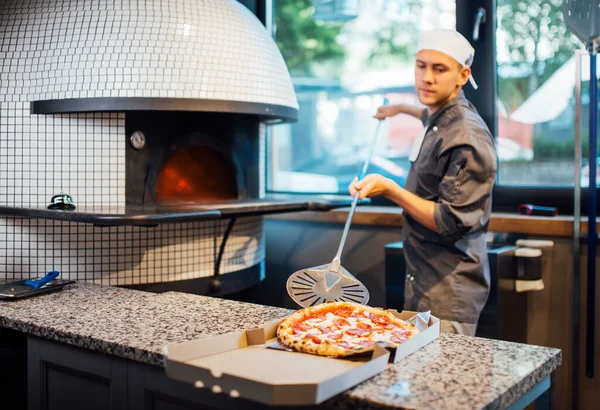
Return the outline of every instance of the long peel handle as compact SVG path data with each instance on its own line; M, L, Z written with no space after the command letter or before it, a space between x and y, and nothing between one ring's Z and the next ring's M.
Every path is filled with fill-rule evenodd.
M341 256L347 237L353 216L357 205L359 194L357 193L353 196L353 200L344 228L342 236L336 255L331 264L331 270L339 271L339 267L341 263ZM380 127L383 119L380 119L377 124L375 132L371 142L369 152L364 164L361 172L358 177L358 180L362 180L365 176L371 159L375 149ZM384 106L389 104L389 100L384 97Z

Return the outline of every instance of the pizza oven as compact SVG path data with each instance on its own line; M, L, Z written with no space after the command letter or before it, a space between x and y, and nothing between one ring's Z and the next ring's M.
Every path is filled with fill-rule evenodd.
M51 270L58 270L63 278L159 291L170 290L216 294L238 290L264 278L264 256L263 216L269 213L329 209L327 204L298 200L269 198L264 191L266 124L296 121L298 104L287 67L267 28L267 13L262 2L226 0L135 1L11 0L0 2L0 19L7 35L0 38L0 47L4 64L0 66L0 125L3 160L0 166L0 270L7 280L37 277Z

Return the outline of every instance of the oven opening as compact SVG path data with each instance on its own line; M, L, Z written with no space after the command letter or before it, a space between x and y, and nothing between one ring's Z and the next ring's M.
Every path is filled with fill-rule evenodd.
M260 176L259 157L258 118L250 116L231 113L187 112L132 112L127 114L126 129L126 204L134 206L165 206L171 209L179 206L183 209L202 203L227 203L259 197Z
M155 198L157 203L162 204L238 199L238 190L235 165L219 152L208 147L189 147L178 149L164 164L160 170L157 178Z

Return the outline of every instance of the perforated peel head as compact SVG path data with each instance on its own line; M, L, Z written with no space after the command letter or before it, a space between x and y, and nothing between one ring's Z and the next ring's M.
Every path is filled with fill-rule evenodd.
M369 293L366 287L361 283L343 267L339 265L339 271L331 270L331 263L310 268L300 270L294 273L289 277L286 285L288 293L293 300L302 307L307 307L331 301L343 301L357 303L366 305L369 299Z

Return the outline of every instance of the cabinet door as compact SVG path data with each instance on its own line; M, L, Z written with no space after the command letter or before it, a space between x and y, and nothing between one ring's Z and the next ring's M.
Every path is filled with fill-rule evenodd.
M19 410L27 409L27 336L15 330L0 328L0 397L2 397L0 404L0 408L4 409Z
M67 345L36 338L28 337L28 410L68 410L72 409L101 410L109 409L114 410L127 408L127 366L126 361Z
M270 407L243 399L231 397L225 394L216 394L208 389L200 389L190 385L170 379L166 375L164 368L126 360L60 343L28 337L28 410L122 410L257 410L267 408L271 410L314 410L313 406L301 407Z
M208 410L214 410L223 408L219 404L214 402L217 395L206 389L198 389L192 386L167 378L164 369L147 365L130 362L128 369L130 410L144 410L148 409L159 410L189 410L193 409Z
M129 406L129 410L192 410L257 410L261 409L278 410L283 408L262 405L258 403L238 398L232 398L225 394L217 394L206 388L196 388L190 385L171 379L167 377L164 368L129 362L128 367ZM313 410L313 407L285 407L284 410Z

